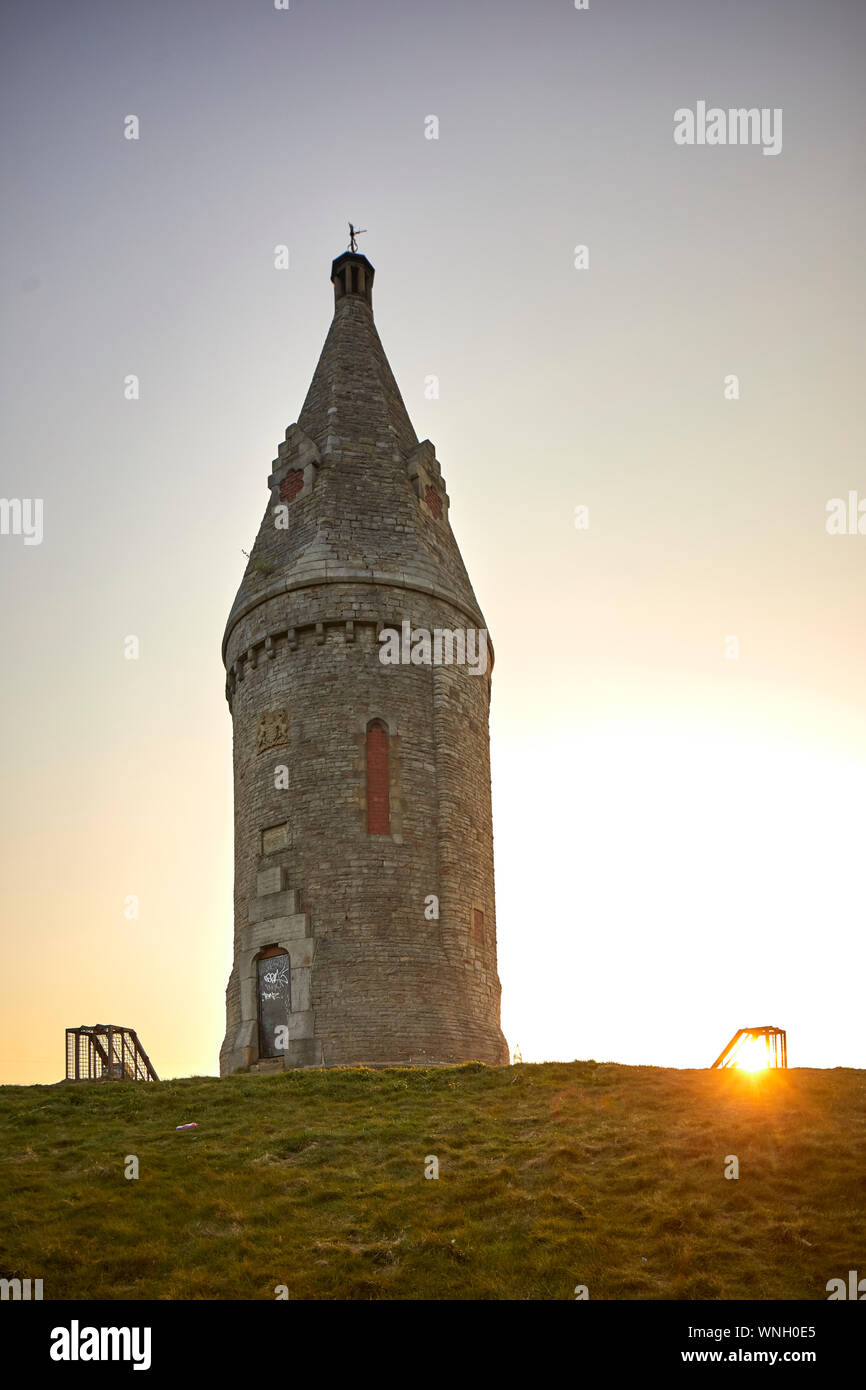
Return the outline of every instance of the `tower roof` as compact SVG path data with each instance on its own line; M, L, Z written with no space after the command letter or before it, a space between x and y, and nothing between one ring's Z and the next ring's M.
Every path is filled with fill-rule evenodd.
M402 452L408 453L419 444L377 332L372 311L372 286L375 269L363 254L348 251L332 262L331 277L335 294L334 317L298 419L299 426L323 451L329 435L386 442L391 434Z
M333 260L334 316L296 424L288 427L270 478L271 496L241 585L230 615L223 647L237 619L279 593L329 581L387 583L434 594L459 608L474 627L485 625L448 520L448 497L432 443L419 442L377 332L372 309L373 266L361 253L350 251ZM281 506L285 525L279 526L275 510Z

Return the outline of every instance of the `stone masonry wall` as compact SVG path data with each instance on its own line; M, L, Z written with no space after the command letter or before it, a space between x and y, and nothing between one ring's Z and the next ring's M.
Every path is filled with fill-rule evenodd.
M429 629L460 626L460 614L428 599L410 605L397 589L329 584L300 593L245 622L279 632L245 672L232 697L235 761L236 951L243 947L262 872L281 869L281 894L295 894L313 944L309 998L315 1061L327 1065L398 1062L504 1061L495 952L495 919L487 741L489 674L471 676L465 667L385 666L379 660L378 626L400 627L404 618ZM367 832L365 743L367 725L377 718L389 728L390 836ZM258 751L262 715L285 717L285 737ZM226 1052L232 1052L232 1025L239 1027L237 983L229 990ZM485 942L473 940L472 909L484 912ZM439 920L424 916L430 894L439 897ZM253 637L241 624L231 640L240 649ZM285 824L269 851L261 836ZM288 789L277 787L279 767L288 768ZM257 947L281 943L278 929ZM301 1051L295 1047L286 1060L297 1064Z
M285 1066L508 1061L499 1025L488 721L493 648L484 675L456 665L384 665L380 660L380 628L481 629L485 626L450 526L448 498L432 444L417 441L363 296L341 297L298 424L290 427L272 469L269 504L227 627L224 652L234 733L235 825L235 956L227 993L227 1030L220 1059L223 1074L256 1064L259 1057L255 960L265 947L282 947L290 956L291 1000ZM367 820L366 731L374 719L388 727L389 834L369 834ZM288 526L277 524L277 507L288 509ZM439 917L424 910L435 895Z

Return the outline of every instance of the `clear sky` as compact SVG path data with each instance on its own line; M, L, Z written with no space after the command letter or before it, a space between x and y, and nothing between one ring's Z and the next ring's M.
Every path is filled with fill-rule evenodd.
M287 12L264 0L88 0L5 5L2 40L2 497L44 499L43 543L2 534L2 916L0 1081L54 1081L62 1075L65 1026L107 1021L135 1027L161 1076L216 1072L232 943L232 742L219 641L261 517L275 447L299 410L331 317L330 259L345 248L347 219L369 229L361 245L376 267L375 320L419 437L433 439L451 498L452 523L496 646L491 733L503 1031L527 1061L561 1057L704 1067L742 1024L787 1027L791 1065L866 1067L863 1011L866 769L866 534L828 535L827 501L866 493L863 407L865 6L857 0L595 0L582 12L569 0L292 0ZM698 105L782 109L782 150L674 143L674 111ZM140 660L123 659L126 636L140 638ZM140 399L123 398L127 375L140 377ZM140 898L139 921L124 919L127 895ZM126 116L139 117L140 139L124 139ZM278 244L289 246L289 270L273 266ZM589 268L575 269L575 246L589 247Z

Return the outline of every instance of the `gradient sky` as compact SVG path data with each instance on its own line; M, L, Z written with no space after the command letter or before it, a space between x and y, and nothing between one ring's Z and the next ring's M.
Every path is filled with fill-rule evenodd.
M219 647L266 498L266 478L286 426L296 419L331 317L330 259L345 248L347 219L369 229L361 247L376 266L375 319L419 437L433 439L451 499L451 520L496 646L491 729L503 1031L526 1060L582 1058L705 1067L739 1025L785 1026L792 1066L866 1066L863 1018L866 766L866 535L828 536L826 501L866 490L863 411L865 6L855 0L595 1L582 13L568 0L292 1L290 10L223 0L6 4L2 37L2 496L44 498L44 543L1 535L3 791L0 1081L55 1081L62 1075L64 1027L100 1021L135 1026L161 1076L216 1072L232 943L231 731ZM673 112L697 104L783 108L783 149L675 146ZM141 660L124 660L125 635L141 638ZM141 140L122 138L127 114L140 117ZM141 399L124 400L126 374L140 376ZM140 896L140 921L124 920L126 895ZM290 269L274 269L274 245L290 247ZM739 375L740 400L724 399L726 374ZM590 246L589 270L574 269L575 245ZM589 507L589 530L574 529L576 506ZM423 136L429 114L440 118L439 140ZM429 374L440 377L439 400L424 397Z

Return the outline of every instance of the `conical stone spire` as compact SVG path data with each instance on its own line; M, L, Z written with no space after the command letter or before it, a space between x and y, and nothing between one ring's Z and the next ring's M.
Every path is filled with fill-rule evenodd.
M221 1055L222 1072L266 1065L330 1065L508 1060L499 1022L487 723L493 650L481 664L382 663L381 629L478 632L486 628L449 523L449 503L433 444L417 439L373 321L373 267L363 255L350 251L333 262L334 317L297 423L288 428L269 479L270 498L228 622L223 647L234 728L235 794L235 959L227 994L227 1032ZM288 1030L280 1048L273 1043L274 1008ZM267 993L283 980L276 1004Z
M297 423L288 428L273 465L270 498L242 585L230 615L226 637L239 617L272 594L318 578L372 580L385 577L451 598L477 628L485 625L448 521L449 501L433 445L427 440L419 444L374 324L371 300L373 266L359 253L346 253L332 264L336 311ZM364 290L344 290L353 273L363 273Z
M418 441L377 332L372 311L372 284L374 269L363 255L347 252L332 265L332 278L335 288L335 314L297 423L323 452L328 438L336 432L349 440L371 439L384 453L391 454L396 446L405 458L417 447ZM350 276L364 274L364 290L344 292L345 276Z

